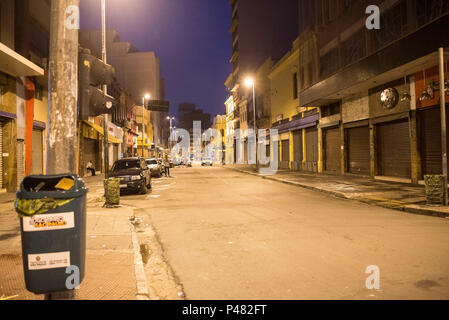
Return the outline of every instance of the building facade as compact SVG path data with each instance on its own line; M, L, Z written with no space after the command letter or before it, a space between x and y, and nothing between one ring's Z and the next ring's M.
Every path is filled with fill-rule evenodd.
M305 73L311 73L310 80L300 91L300 107L316 106L320 108L320 118L318 128L318 171L360 175L374 177L378 176L401 178L416 183L423 178L424 173L442 171L437 158L441 158L441 150L437 146L439 117L437 109L439 91L435 91L436 69L438 62L437 52L439 47L448 47L448 38L443 34L449 24L449 3L445 1L334 1L320 0L311 2L299 0L299 16L305 19L299 23L299 33L310 33L316 62L305 68ZM366 16L366 6L375 4L381 9L380 29L368 29L365 24ZM423 95L423 91L429 87L436 92L428 97Z
M15 192L18 188L21 181L27 174L46 174L46 142L48 79L46 75L49 53L50 11L50 1L42 0L3 0L0 4L0 189L4 189L8 192Z

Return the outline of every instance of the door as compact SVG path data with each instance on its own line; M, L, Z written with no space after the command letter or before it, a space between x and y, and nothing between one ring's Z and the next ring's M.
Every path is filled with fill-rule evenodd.
M289 140L282 140L282 161L281 168L283 169L287 169L289 168L290 156Z
M4 122L0 121L0 189L4 188L3 183L3 176L4 172L3 165L3 123Z
M339 127L330 129L323 130L324 135L325 151L325 170L336 173L340 171L341 163L341 150L340 131Z
M31 174L34 175L38 175L43 174L43 131L38 129L33 129L32 138L32 147L31 170Z
M378 166L380 175L387 176L409 178L411 177L411 161L410 148L409 127L408 118L388 123L379 124L377 128L377 138Z
M302 132L303 131L299 130L293 132L293 153L294 158L293 169L295 170L299 170L302 168L303 154Z
M92 162L96 171L101 171L101 164L99 160L99 149L98 142L97 140L89 139L85 139L84 142L84 153L83 157L84 163L83 165L85 169L87 163L90 161Z
M318 152L318 132L317 128L307 128L306 131L306 165L305 170L308 171L316 172L317 170Z
M353 174L366 175L370 175L370 144L369 129L368 125L363 127L359 127L346 129L346 133L348 154L348 172Z
M420 147L422 167L422 171L423 175L436 174L441 174L442 172L441 136L441 120L440 109L439 106L434 108L422 110L418 112L420 139ZM448 147L449 145L449 139L447 139ZM448 129L449 120L446 126ZM448 110L446 110L447 115Z

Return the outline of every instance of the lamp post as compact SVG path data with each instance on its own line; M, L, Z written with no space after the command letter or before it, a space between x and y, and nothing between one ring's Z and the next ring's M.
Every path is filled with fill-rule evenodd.
M170 135L168 143L169 141L169 149L171 149L172 142L171 139L172 141L173 129L173 120L175 120L175 117L172 117L168 116L167 119L168 120L170 121Z
M150 99L151 97L151 95L150 94L146 94L142 99L142 158L144 158L144 139L145 121L145 101Z
M258 161L258 149L257 132L256 113L256 107L255 88L255 83L254 79L249 77L245 79L245 85L248 87L252 87L253 101L254 129L255 140L256 154L256 170L257 172L259 168Z

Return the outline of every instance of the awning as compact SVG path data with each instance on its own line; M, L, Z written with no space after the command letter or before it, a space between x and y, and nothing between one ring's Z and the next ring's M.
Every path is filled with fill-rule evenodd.
M104 132L102 127L94 123L87 121L83 121L83 122L91 127L99 133L99 134L103 135ZM110 134L108 134L108 141L111 143L116 144L120 144L123 142L118 139Z
M1 71L14 77L31 76L44 76L44 70L40 67L35 64L0 42L0 71Z
M298 119L285 123L282 124L278 126L273 126L273 129L277 129L279 133L283 133L287 132L315 126L318 124L319 118L319 114L317 113L310 116L304 118Z

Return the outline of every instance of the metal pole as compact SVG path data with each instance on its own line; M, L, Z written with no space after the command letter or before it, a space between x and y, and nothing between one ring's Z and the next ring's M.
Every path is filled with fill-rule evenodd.
M144 123L145 119L144 114L145 116L144 109L145 101L145 97L143 97L142 102L142 159L144 156Z
M78 107L77 103L78 61L78 30L68 27L66 21L66 11L69 6L79 6L79 0L53 0L51 3L51 10L49 80L49 99L48 110L49 118L47 138L48 144L47 174L64 174L76 172L76 159L78 143L77 124L77 112ZM61 292L53 292L45 295L45 300L51 300L62 299L66 300L75 298L75 290Z
M440 99L441 121L441 133L442 155L442 169L444 180L444 205L446 206L448 202L448 190L447 186L448 182L447 154L446 122L445 96L445 88L444 81L445 83L444 70L444 52L443 48L439 48L439 67L440 89Z
M257 131L256 112L256 106L255 87L255 81L253 81L253 87L252 85L253 93L253 103L254 121L254 129L256 149L256 171L260 170L259 169L258 160L258 146L257 135Z
M109 144L108 137L108 131L107 124L108 118L107 114L103 114L103 132L104 130L103 139L104 165L105 180L109 178L109 157L108 148ZM107 63L106 44L106 7L105 0L101 0L101 10L102 32L102 59L104 63ZM104 94L107 94L107 86L104 84L103 89Z

